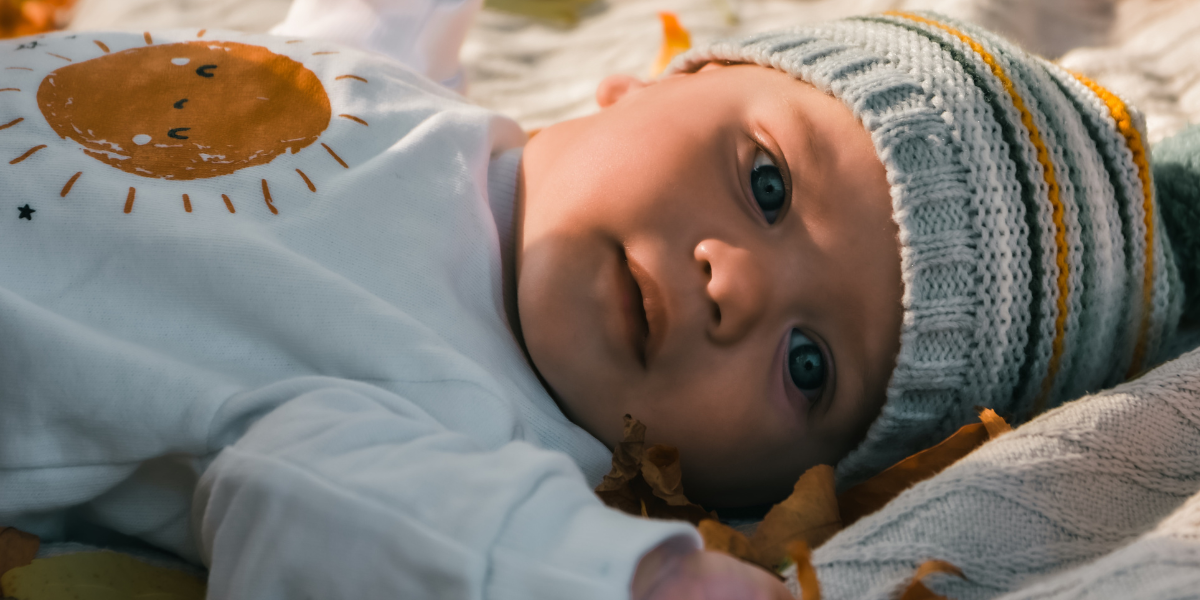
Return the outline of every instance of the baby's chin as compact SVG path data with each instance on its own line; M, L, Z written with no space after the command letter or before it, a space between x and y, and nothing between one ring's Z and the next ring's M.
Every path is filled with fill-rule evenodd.
M809 439L785 440L770 446L761 443L757 436L742 436L741 440L723 437L719 422L714 424L714 431L709 435L692 435L675 437L662 437L664 427L655 427L656 423L650 421L647 425L647 447L659 443L675 446L679 451L683 490L689 499L710 509L750 507L777 503L792 493L796 481L811 467L829 461L817 456L808 442L817 442ZM656 428L661 435L653 434Z
M728 469L706 469L703 464L688 468L685 456L681 456L684 466L684 490L689 499L709 509L736 508L749 508L769 506L784 500L792 492L796 481L808 468L768 469L758 465L746 464L743 468L732 471Z

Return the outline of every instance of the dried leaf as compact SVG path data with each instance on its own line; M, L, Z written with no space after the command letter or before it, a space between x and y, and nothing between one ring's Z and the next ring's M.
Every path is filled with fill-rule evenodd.
M612 461L612 468L595 490L598 496L609 506L630 514L640 514L644 512L639 494L630 489L634 479L639 477L644 450L645 426L629 415L625 415L624 422L623 438L614 451Z
M133 598L161 600L204 600L206 587L203 581L183 571L149 565L127 555L110 551L96 551L67 554L35 560L29 565L13 569L0 578L6 596L20 599L97 598Z
M1012 431L1012 427L1001 417L991 409L985 409L979 410L979 418L987 430L988 434L988 439L994 439L999 436Z
M667 445L655 445L645 450L641 466L640 480L649 488L651 496L645 498L647 515L652 518L683 520L696 524L708 519L716 519L716 515L687 499L682 489L682 474L679 451L675 448ZM635 486L631 489L640 490L640 486Z
M40 541L37 536L11 527L0 528L0 577L12 569L30 564L36 556L40 546ZM0 597L8 596L0 593Z
M838 497L841 518L844 526L848 526L861 518L878 510L906 489L940 472L990 439L1011 431L1011 427L991 409L981 409L980 414L981 423L967 424L937 445L908 457L866 481L849 489Z
M928 560L919 566L909 584L901 595L899 600L947 600L944 596L938 595L925 586L923 580L928 576L935 573L951 574L965 579L963 573L955 566L947 562L939 560Z
M642 466L642 474L656 495L671 505L678 506L690 504L683 492L679 452L675 447L663 445L655 445L644 452Z
M798 540L804 541L808 547L817 547L843 528L834 483L834 468L828 465L817 465L805 472L796 482L793 492L788 498L776 505L767 513L751 538L751 543L758 556L762 557L769 569L774 569L787 558L788 544Z
M623 439L617 446L614 452L611 471L604 479L600 486L611 485L619 485L633 478L638 474L644 451L645 426L630 415L626 414L624 418Z
M627 513L652 518L689 521L695 525L706 519L716 519L715 515L688 500L683 491L679 451L672 446L661 445L644 448L645 426L626 414L623 439L614 451L612 470L594 490L605 504Z
M839 496L835 494L834 469L826 464L808 469L797 481L791 495L771 509L750 538L716 520L716 515L689 501L683 491L680 455L676 448L664 445L645 447L646 427L626 414L623 438L614 451L612 470L594 490L606 505L630 514L651 518L685 520L697 525L708 549L724 552L773 572L790 557L795 562L804 600L819 600L820 594L815 573L809 561L809 548L817 547L850 523L878 509L908 487L939 472L986 441L1012 430L994 411L985 409L980 412L981 423L967 425L936 446L913 455ZM920 582L926 575L936 572L959 573L948 563L929 561L919 569L906 594L932 593Z
M0 0L0 38L7 38L31 35L64 28L68 23L75 0Z
M811 549L804 541L796 541L788 544L787 549L789 557L796 566L797 579L801 594L800 600L821 600L821 592L815 569L811 563Z
M756 553L750 541L745 535L729 526L712 519L701 521L697 527L704 541L704 546L706 550L716 551L725 553L747 562L763 566L763 562Z
M661 10L658 14L662 26L663 38L658 57L652 66L649 73L650 77L658 77L676 56L690 49L691 45L690 34L680 23L677 16L673 13Z

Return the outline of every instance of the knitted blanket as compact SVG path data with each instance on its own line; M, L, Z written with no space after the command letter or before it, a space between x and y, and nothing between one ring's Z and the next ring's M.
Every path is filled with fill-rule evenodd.
M1200 356L1200 349L1175 359L1136 380L1062 406L989 443L935 477L909 489L876 514L864 518L820 547L813 555L824 598L891 599L910 581L917 566L929 559L945 560L959 567L966 577L932 576L925 581L935 591L956 599L1113 598L1165 599L1200 598Z

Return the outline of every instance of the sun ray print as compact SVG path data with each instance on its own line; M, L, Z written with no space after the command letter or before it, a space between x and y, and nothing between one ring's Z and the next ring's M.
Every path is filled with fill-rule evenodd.
M268 184L267 179L262 179L262 192L267 206L273 214L278 215L279 212L273 203Z
M183 205L185 212L190 213L192 212L192 208L189 195L185 193L182 196Z
M48 52L46 52L46 54L60 59L65 60L68 62L73 62L73 59L67 57L59 54Z
M98 46L105 54L110 53L110 49L106 44L99 40L93 40L94 44Z
M313 56L328 55L337 54L340 52L336 51L319 51L313 53Z
M4 124L0 124L0 130L8 129L26 120L22 117L19 117L9 122Z
M144 38L146 45L153 45L153 40L151 35L149 31L145 32L144 33Z
M207 30L208 29L200 29L197 34L196 38L202 38L206 34Z
M355 122L368 127L368 123L364 120L356 116L348 114L339 114L338 116Z
M315 193L318 190L314 184L304 172L297 168L295 170L300 176L307 186L310 191Z
M60 197L66 197L70 192L72 188L76 182L82 175L82 171L75 173L66 183L62 189L60 193Z
M332 149L326 144L322 142L321 145L342 167L348 169L349 167L347 163Z
M22 162L39 151L47 147L47 145L43 144L31 148L16 158L12 159L9 163L10 165L14 165Z
M124 213L129 214L132 212L133 205L135 200L136 190L134 187L130 187L128 191L126 202L124 208Z
M227 194L220 194L230 214L236 213L234 206L231 201Z
M369 83L368 80L360 76L351 74L346 74L335 77L335 80L350 79L356 80L365 83Z
M6 67L6 70L18 70L33 71L33 69L32 68L24 67Z
M22 91L18 88L11 87L7 88L0 88L0 92L18 92Z

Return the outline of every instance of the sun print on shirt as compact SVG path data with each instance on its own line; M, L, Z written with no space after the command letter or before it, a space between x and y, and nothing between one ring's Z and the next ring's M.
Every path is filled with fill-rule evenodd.
M112 168L140 177L183 182L227 176L248 167L266 164L283 154L295 154L316 143L342 168L350 167L330 146L318 140L331 122L332 108L323 83L315 73L296 60L260 46L228 41L199 40L156 45L148 32L144 36L147 45L114 52L101 40L92 41L100 56L78 62L67 56L52 54L68 63L43 77L36 91L37 107L58 137L75 141L84 154ZM280 214L271 195L269 181L261 179L262 199L272 214ZM75 172L65 182L59 195L65 198L87 170ZM47 146L40 143L8 162L11 166L25 161ZM136 185L130 185L123 212L131 213L137 196ZM312 179L300 169L293 170L311 192L318 191ZM185 191L178 197L185 212L192 212L192 198ZM229 214L237 211L227 193L220 196ZM348 73L334 79L369 83L362 77ZM367 122L352 114L336 115L366 127ZM24 116L0 125L0 130L19 125ZM337 54L326 50L313 55ZM17 87L5 91L22 92Z

